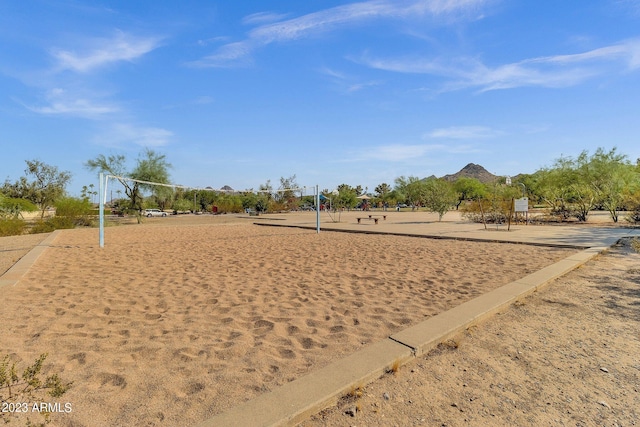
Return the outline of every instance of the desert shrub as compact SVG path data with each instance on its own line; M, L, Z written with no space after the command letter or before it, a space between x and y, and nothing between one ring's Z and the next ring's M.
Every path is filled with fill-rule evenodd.
M73 217L77 216L88 215L91 211L91 205L87 199L80 199L69 197L59 199L55 204L56 210L56 216L69 216Z
M626 195L626 202L628 213L626 220L631 223L640 224L640 190L636 190L635 192Z
M640 223L640 205L638 205L634 210L630 211L629 212L626 218L627 221L633 223L637 224Z
M12 217L8 218L0 218L0 237L9 236L19 235L24 234L26 227L26 223L23 219L16 217Z
M10 423L12 419L18 419L29 426L43 426L50 422L48 412L38 410L34 411L32 405L37 404L24 402L47 402L48 398L58 398L65 394L73 383L65 383L56 373L43 378L42 370L47 354L43 352L32 365L26 367L20 375L14 361L7 355L0 361L0 404L5 405L9 408L14 407L16 411L0 411L0 420L6 423ZM29 415L37 412L42 418L42 422L35 425Z
M181 198L174 201L172 206L173 210L177 212L182 212L189 211L194 208L193 207L193 202L185 199Z
M486 223L492 223L499 224L507 222L511 209L511 200L492 199L492 200L484 199L480 201L482 204L482 209L478 201L466 204L462 208L462 217L474 222L481 223L483 222L483 216L482 212L484 212L484 219Z
M218 199L216 203L220 212L229 213L239 213L243 211L243 205L242 200L240 197L233 195L223 195Z
M49 218L46 222L50 224L54 229L70 229L75 228L76 224L77 218L71 217L66 217L54 216L56 217Z
M49 221L39 220L31 225L30 230L29 228L29 233L34 234L45 233L49 233L55 230L55 228L53 224Z
M81 199L70 197L66 197L58 200L55 205L56 209L56 216L52 218L55 228L72 228L75 226L90 226L92 223L91 217L92 209L91 205L88 199Z
M72 229L76 227L76 221L71 217L60 217L56 216L45 220L41 220L34 223L31 227L29 232L32 234L44 233L48 233L54 231L58 229Z

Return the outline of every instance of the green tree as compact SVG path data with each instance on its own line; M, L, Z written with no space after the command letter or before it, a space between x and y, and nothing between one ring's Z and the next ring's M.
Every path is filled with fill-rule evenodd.
M349 210L355 208L358 204L358 188L362 188L359 186L354 188L346 184L340 184L337 188L339 193L337 197L335 196L332 197L332 202L334 210L340 208L340 209L344 208Z
M591 157L586 150L580 153L576 158L564 157L557 159L552 167L538 171L534 189L551 208L553 213L557 214L563 219L574 216L581 221L586 221L589 211L598 205L609 211L614 222L618 222L618 212L623 206L636 175L634 167L628 160L626 155L618 154L616 147L608 152L599 147Z
M437 212L439 215L439 221L441 221L445 213L456 203L457 197L452 185L448 182L441 179L432 178L423 181L423 204L432 212Z
M184 198L178 198L173 202L172 207L176 212L184 212L189 211L191 210L193 206L193 202L191 200Z
M160 183L169 183L169 175L168 171L171 166L166 160L166 156L149 149L145 149L143 153L137 158L135 167L130 171L128 170L126 157L123 155L114 155L108 156L100 155L94 159L87 161L85 164L88 169L97 172L103 172L116 177L125 189L125 193L129 200L128 206L129 210L136 211L138 218L138 222L142 222L140 214L144 197L142 192L143 190L154 191L155 186L140 181ZM134 179L139 181L132 181L126 178Z
M486 188L478 179L467 177L460 177L453 183L453 189L457 194L456 210L458 210L461 203L468 200L475 200L484 196L486 192Z
M297 200L295 192L298 187L296 180L296 176L295 174L287 178L281 177L280 180L280 185L277 192L275 196L275 201L284 209L289 210L293 209L297 207Z
M624 204L625 198L625 191L632 185L636 178L634 167L629 161L627 156L618 153L615 147L606 153L603 148L598 148L589 161L590 174L589 175L592 180L598 203L602 205L610 214L614 222L618 222L618 212Z
M256 212L265 212L269 211L273 202L273 187L270 180L267 180L266 183L259 186L258 196L258 200L256 206Z
M562 157L556 160L552 167L542 169L536 173L537 178L532 188L551 209L552 214L558 216L562 221L574 216L581 221L586 221L589 210L593 208L596 199L591 177L587 153L583 152L575 159L571 157Z
M395 189L399 195L403 198L405 202L411 205L413 209L424 204L425 196L425 182L419 178L414 176L406 177L402 176L395 179Z
M34 212L38 210L38 207L33 203L28 200L21 198L13 198L4 196L0 193L0 219L12 218L16 218L20 217L22 212Z
M57 199L65 194L65 188L71 178L71 173L66 171L59 171L57 167L45 163L38 160L26 160L27 167L25 171L26 176L21 178L13 184L6 180L1 192L12 198L22 198L30 201L37 205L41 212L41 218L44 218L44 214L48 208L52 206ZM32 178L31 182L28 178Z
M389 203L392 194L393 188L387 183L382 183L377 186L376 186L374 190L376 198L381 202L385 203Z

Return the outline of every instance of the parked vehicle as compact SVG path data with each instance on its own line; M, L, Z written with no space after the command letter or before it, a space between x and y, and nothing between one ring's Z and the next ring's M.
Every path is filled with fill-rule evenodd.
M166 217L167 213L162 211L158 209L145 209L142 211L142 215L148 217L155 217L157 216L162 217Z

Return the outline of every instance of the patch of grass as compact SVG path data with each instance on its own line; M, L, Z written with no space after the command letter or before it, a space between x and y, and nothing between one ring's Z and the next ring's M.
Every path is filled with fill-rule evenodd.
M452 338L440 343L438 347L442 347L442 349L454 350L459 348L460 342L459 344L459 340Z
M474 335L478 330L478 326L476 325L471 325L465 331L467 336L474 336Z
M398 360L397 358L387 370L387 373L393 373L394 375L398 375L397 374L401 365L399 358Z
M364 390L362 386L358 385L353 385L349 391L346 396L348 400L356 400L362 397L363 396Z
M630 243L631 247L637 252L640 253L640 239L638 238L633 238Z

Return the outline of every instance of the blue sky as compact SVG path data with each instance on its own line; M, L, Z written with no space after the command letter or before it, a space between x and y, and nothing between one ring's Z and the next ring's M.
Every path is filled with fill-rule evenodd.
M634 162L640 154L640 0L506 0L238 1L207 0L155 1L4 0L0 4L0 179L14 181L24 174L26 159L38 159L73 174L69 192L78 196L82 185L97 184L97 177L83 165L100 154L123 154L132 162L147 147L167 155L173 183L199 187L255 189L269 180L277 187L280 178L296 174L298 184L332 189L341 183L373 189L400 176L440 176L457 171L470 162L479 163L496 175L531 173L564 155L575 156L582 151L616 147Z

